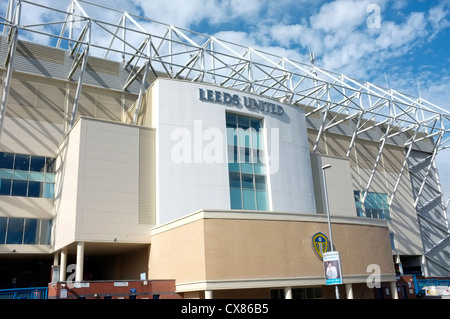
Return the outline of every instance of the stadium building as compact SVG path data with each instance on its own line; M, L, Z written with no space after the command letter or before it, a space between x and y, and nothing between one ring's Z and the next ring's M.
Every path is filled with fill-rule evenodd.
M103 7L110 15L117 14L116 24L89 15L100 8L81 0L68 2L67 12L26 1L10 1L5 11L0 47L2 89L0 123L0 288L48 286L49 298L99 297L182 298L409 298L416 295L409 279L450 277L449 227L436 164L436 155L448 147L450 113L427 101L321 69L312 63L305 64ZM22 21L24 10L48 11L48 21ZM326 278L325 258L338 262L338 279Z

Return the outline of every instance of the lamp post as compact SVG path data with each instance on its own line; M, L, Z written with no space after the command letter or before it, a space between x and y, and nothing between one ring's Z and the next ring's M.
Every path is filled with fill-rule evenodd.
M329 207L327 191L326 178L325 174L325 170L331 168L332 166L331 164L327 164L323 166L322 167L322 173L324 190L325 206L327 216L330 244L330 248L332 252L334 251L333 240L331 224ZM340 299L339 290L338 285L335 285L335 287L336 299Z

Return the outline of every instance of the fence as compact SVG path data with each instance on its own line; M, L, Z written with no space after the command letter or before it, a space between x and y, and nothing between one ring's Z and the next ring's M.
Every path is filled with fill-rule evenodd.
M48 287L34 287L30 288L24 288L8 289L0 290L0 299L47 299L48 289Z

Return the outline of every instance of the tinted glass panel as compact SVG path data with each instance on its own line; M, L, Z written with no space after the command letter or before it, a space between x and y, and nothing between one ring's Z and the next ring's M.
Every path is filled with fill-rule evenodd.
M380 219L390 219L389 207L387 194L382 193L378 193L368 192L365 198L364 205L362 202L365 193L361 193L360 191L354 191L354 196L356 209L358 218L359 217L373 218Z
M258 191L256 192L257 208L259 210L268 210L268 203L267 192L263 191Z
M30 181L29 184L28 193L28 197L39 197L41 196L41 192L42 184L41 182L36 182Z
M24 218L9 218L9 220L7 232L7 237L6 244L22 244L23 234L24 222Z
M240 188L230 188L231 210L232 209L242 209L242 205L241 190Z
M56 184L50 183L43 183L43 193L41 195L42 198L50 198L48 199L54 198L54 185Z
M255 183L256 189L261 190L266 190L266 180L265 176L263 176L255 175Z
M45 157L31 156L30 169L30 171L40 172L44 172L45 168Z
M3 168L12 169L14 165L14 154L0 152L0 168Z
M243 189L242 191L243 195L243 209L246 210L256 210L256 203L255 192L256 191Z
M7 196L39 197L54 198L55 167L55 159L38 156L0 152L0 195Z
M242 174L242 188L253 189L254 189L253 176L254 175L246 174Z
M35 244L39 242L38 238L39 234L38 224L39 226L39 224L37 219L26 219L25 224L25 230L24 235L23 244Z
M228 113L226 113L226 124L228 128L235 128L237 127L236 122L237 124L237 119L236 114Z
M262 136L260 133L262 121L258 119L252 118L246 116L227 113L226 117L227 131L230 195L232 209L259 210L268 210L268 201L266 179L266 170L264 164L264 157ZM260 190L257 194L256 189Z
M27 189L28 181L18 180L13 180L12 187L11 195L14 196L27 196Z
M46 158L45 169L46 172L49 173L55 173L55 167L56 159L54 158Z
M230 171L229 173L230 187L240 188L241 186L240 177L240 173L232 172Z
M52 220L41 220L41 229L40 240L40 244L44 244L46 245L50 244L51 228L52 224Z
M244 116L238 116L238 127L244 130L247 130L250 126L249 118Z
M0 244L5 244L6 234L7 224L8 218L4 217L0 217Z
M29 170L30 160L30 155L28 155L16 154L15 159L14 169L17 170L23 170L27 171Z
M5 195L9 196L11 191L11 182L13 182L9 179L1 179L0 182L0 195Z

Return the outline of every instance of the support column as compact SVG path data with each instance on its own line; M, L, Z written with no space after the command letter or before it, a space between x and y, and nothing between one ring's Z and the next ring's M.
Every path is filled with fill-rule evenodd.
M205 299L213 299L213 291L211 290L205 290Z
M352 284L347 284L345 285L346 289L347 299L354 299L353 293L353 289Z
M401 259L399 255L396 255L396 259L395 263L398 264L400 276L401 275L405 274L403 273L403 269Z
M285 299L292 299L292 287L286 287L285 289L284 287Z
M82 281L83 280L83 276L84 256L84 243L82 242L78 242L77 245L76 267L75 281L78 282Z
M63 248L60 253L60 276L59 281L66 281L66 277L67 261L67 248Z
M397 287L396 281L392 281L394 282L391 282L391 289L392 299L399 299Z
M58 266L59 264L59 254L57 253L55 253L54 256L53 266Z

